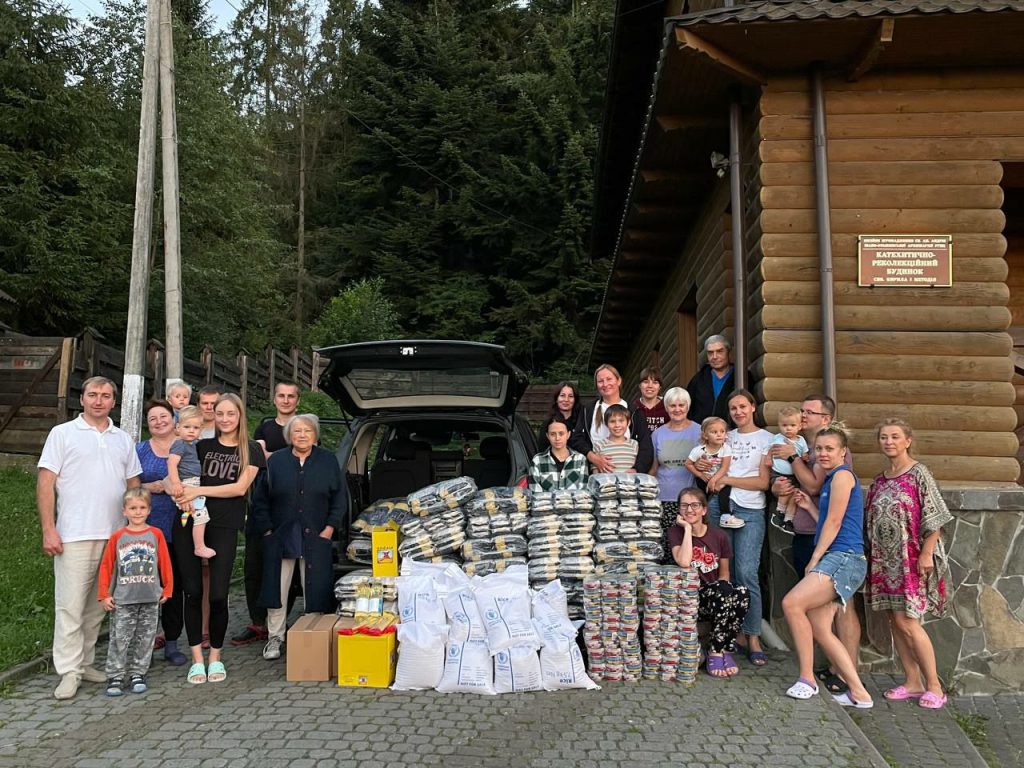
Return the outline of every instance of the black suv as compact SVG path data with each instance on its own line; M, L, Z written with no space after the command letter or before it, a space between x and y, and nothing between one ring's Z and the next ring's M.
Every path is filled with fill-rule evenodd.
M513 485L525 477L537 444L528 422L514 411L528 384L526 373L513 363L501 346L475 342L425 340L369 342L328 347L317 351L330 362L318 380L320 388L335 399L346 416L347 431L336 453L348 480L350 521L375 500L403 496L432 483L464 475L472 477L480 488ZM347 540L347 531L341 534L342 553Z

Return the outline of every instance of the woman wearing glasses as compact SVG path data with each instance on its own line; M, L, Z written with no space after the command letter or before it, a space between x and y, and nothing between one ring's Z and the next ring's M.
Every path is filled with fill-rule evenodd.
M732 549L725 534L707 522L707 498L699 488L691 487L682 490L678 498L678 513L675 524L668 531L668 543L675 563L685 570L695 569L700 578L698 613L698 621L710 621L712 625L708 643L707 673L713 677L728 677L736 675L739 670L728 649L739 630L750 605L750 595L745 587L733 585L729 580Z

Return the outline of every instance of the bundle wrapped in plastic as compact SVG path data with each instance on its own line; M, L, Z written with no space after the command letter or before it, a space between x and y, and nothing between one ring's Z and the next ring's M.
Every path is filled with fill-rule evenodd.
M618 490L617 475L614 473L596 473L589 476L587 487L598 501L616 499L618 496Z
M475 482L472 478L464 476L448 480L428 486L409 495L407 499L411 513L420 516L426 516L448 509L454 509L470 499L478 491Z
M422 534L433 535L450 528L464 527L464 514L461 508L457 507L453 509L446 509L425 517L411 517L400 527L404 536L412 536Z
M538 538L557 535L561 528L560 518L553 515L541 517L532 518L527 527L526 534L528 538L532 540Z
M355 563L368 564L372 564L372 540L368 537L353 537L350 541L346 549L346 556L348 560Z
M462 547L462 553L465 560L470 561L505 559L524 556L527 551L527 540L523 537L518 535L497 536L491 539L467 540Z
M391 519L390 515L391 509L386 506L386 503L393 500L382 500L381 502L377 502L365 508L355 520L351 523L351 531L358 533L369 534L374 528L386 525Z
M344 616L354 616L356 608L357 590L362 585L371 584L382 587L383 610L393 613L397 613L397 577L374 577L370 568L351 571L337 580L334 587L334 595L338 602L337 614Z
M483 560L464 563L463 568L467 576L485 576L495 573L505 572L510 566L517 565L526 566L527 562L525 558L521 557L513 557L513 558L493 560Z
M595 565L594 574L599 576L610 575L643 575L649 567L651 567L658 564L652 561L617 560L604 563L599 563Z
M593 557L596 563L605 563L613 561L640 561L659 562L663 555L663 548L659 541L611 542L606 541L596 545L593 551Z
M587 556L581 556L579 557L562 557L559 562L558 571L559 578L564 580L571 579L576 580L585 578L593 573L595 566L593 559Z
M383 600L392 602L397 596L397 577L373 577L371 568L352 570L338 579L335 584L334 591L337 600L355 599L357 595L357 590L359 586L372 583L383 587Z
M460 549L466 538L464 530L460 527L436 536L422 534L405 538L399 545L399 553L402 557L417 560L433 558L455 552Z
M468 516L466 520L466 528L468 539L479 539L512 534L522 534L526 530L529 519L525 512L513 512L507 513L500 512L492 514L477 514Z
M593 511L595 500L593 495L588 489L578 489L574 490L559 490L544 492L534 492L531 497L530 510L532 516L539 516L555 514L562 515L576 513L589 513Z
M529 545L529 557L576 557L589 555L593 551L595 544L594 538L588 533L581 534L552 535L531 539Z
M525 514L529 511L530 499L529 491L516 487L493 487L478 491L470 500L465 503L465 510L468 516L504 514L508 515L516 512Z
M590 476L588 480L588 488L598 500L625 499L657 499L659 491L657 479L651 475L635 473L598 473Z

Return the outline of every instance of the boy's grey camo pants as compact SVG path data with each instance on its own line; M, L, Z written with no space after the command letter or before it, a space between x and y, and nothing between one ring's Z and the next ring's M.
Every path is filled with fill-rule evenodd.
M159 603L117 605L111 615L109 626L109 644L105 670L108 678L136 675L145 675L150 665L153 651L153 644L158 625Z

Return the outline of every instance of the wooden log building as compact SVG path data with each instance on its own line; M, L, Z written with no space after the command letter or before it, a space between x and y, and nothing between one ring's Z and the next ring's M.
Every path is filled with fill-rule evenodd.
M915 427L915 450L947 492L958 521L947 534L957 589L954 616L929 623L945 674L965 690L1024 689L1024 493L1016 483L1020 474L1018 430L1024 419L1024 244L1024 2L950 0L701 2L618 0L596 192L593 256L611 260L612 269L591 351L591 364L616 363L632 392L644 365L659 364L667 383L684 385L698 368L703 340L718 332L734 340L734 360L762 404L759 415L773 429L779 406L799 403L807 392L832 393L853 436L857 472L866 483L885 466L872 430L883 416L902 416ZM949 235L952 284L906 287L860 285L858 259L859 237L917 237ZM768 577L773 586L772 619L793 575L784 573L785 542L773 539ZM869 626L872 647L864 656L883 664L892 651L879 627Z

